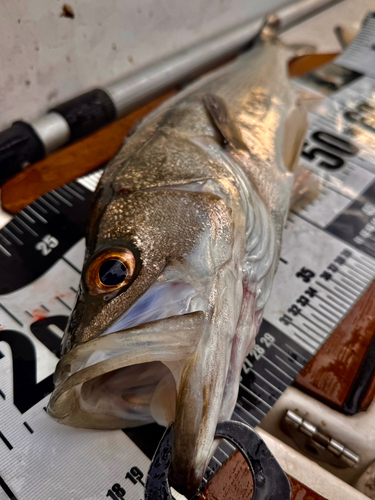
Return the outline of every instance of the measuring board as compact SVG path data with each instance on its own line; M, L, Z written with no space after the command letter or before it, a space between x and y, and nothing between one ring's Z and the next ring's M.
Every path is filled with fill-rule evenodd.
M0 470L0 500L61 500L142 499L144 483L151 456L163 430L155 425L123 432L76 429L58 424L46 414L45 408L53 386L53 373L60 354L60 340L74 302L84 255L84 238L90 200L101 173L96 173L47 194L25 209L0 231ZM337 127L337 122L322 110L311 115L311 124L301 156L302 162L323 180L324 189L316 201L299 214L291 214L287 222L279 267L255 347L244 363L238 399L233 418L255 427L372 282L375 276L375 149L371 148L374 135L367 141ZM337 110L338 115L347 109L342 92L358 97L360 88L375 88L375 82L363 76L322 104ZM206 481L234 451L233 446L224 440L208 466ZM360 98L372 107L370 90ZM175 499L184 498L175 492Z

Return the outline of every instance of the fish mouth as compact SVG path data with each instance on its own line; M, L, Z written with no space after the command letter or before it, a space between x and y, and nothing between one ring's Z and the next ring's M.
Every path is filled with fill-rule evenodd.
M136 426L155 421L167 426L175 417L175 402L178 389L180 369L186 359L193 355L197 348L204 328L205 315L201 310L189 313L165 318L121 331L106 334L77 346L62 357L57 366L54 379L55 389L51 396L47 411L52 417L64 424L77 427L111 429Z

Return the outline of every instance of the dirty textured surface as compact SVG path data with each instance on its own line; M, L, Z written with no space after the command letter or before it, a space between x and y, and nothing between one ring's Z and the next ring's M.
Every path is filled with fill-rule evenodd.
M192 0L188 2L176 2L172 0L140 0L133 2L118 0L71 0L67 2L42 0L19 0L15 2L0 2L0 45L3 49L0 54L0 110L0 130L8 126L17 119L31 120L64 101L92 88L106 84L162 57L184 48L214 34L262 14L286 2L282 0L266 0L262 2L243 0Z

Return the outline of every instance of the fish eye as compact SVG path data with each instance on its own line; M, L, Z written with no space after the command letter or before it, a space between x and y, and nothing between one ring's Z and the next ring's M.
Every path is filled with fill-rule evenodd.
M91 294L96 295L115 291L129 284L133 279L136 266L136 260L134 255L129 249L123 248L111 248L101 252L90 259L87 266L85 277L86 283Z

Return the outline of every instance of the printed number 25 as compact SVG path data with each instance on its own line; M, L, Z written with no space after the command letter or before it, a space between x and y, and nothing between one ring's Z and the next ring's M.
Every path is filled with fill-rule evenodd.
M42 253L43 256L47 256L52 250L58 246L59 242L56 238L48 234L48 235L44 236L42 240L36 244L35 248Z

